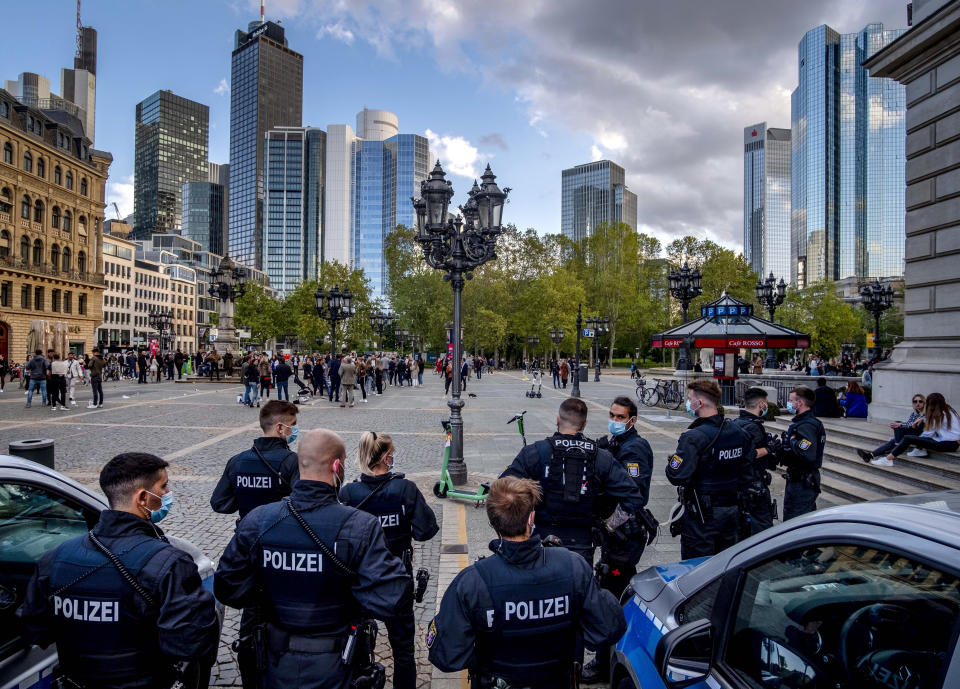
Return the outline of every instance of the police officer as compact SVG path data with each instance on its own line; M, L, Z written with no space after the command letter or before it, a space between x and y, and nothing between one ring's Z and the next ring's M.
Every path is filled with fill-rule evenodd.
M812 410L816 399L814 391L805 386L798 386L790 392L787 407L788 412L795 414L791 424L783 435L782 448L778 457L779 461L787 467L787 478L784 495L783 514L784 521L816 509L816 500L820 490L820 472L826 439L824 426L815 416Z
M220 560L213 587L219 601L234 607L259 606L265 622L255 632L262 685L265 689L296 687L304 689L344 689L354 677L372 666L360 667L362 639L354 633L363 627L361 612L389 622L397 611L410 606L411 582L400 560L390 553L377 517L338 503L337 490L343 481L346 453L342 438L329 430L314 430L303 435L298 452L300 476L289 498L253 509L241 522Z
M395 462L395 448L389 435L365 432L361 436L358 451L358 461L362 476L360 480L345 485L340 492L340 501L344 504L360 509L377 517L383 530L389 550L403 562L408 576L412 578L412 537L421 542L433 538L439 530L435 515L414 482L404 479L404 474L392 472ZM394 659L394 675L393 682L395 689L413 689L416 685L416 666L414 650L415 620L412 603L386 625Z
M744 395L744 407L740 412L739 417L733 420L750 437L755 453L754 460L747 466L742 478L740 490L741 512L738 534L740 540L772 527L776 513L775 506L769 488L771 476L767 469L774 457L773 451L777 445L763 427L763 417L767 410L767 392L760 387L752 387L747 389Z
M509 477L498 478L492 485L486 501L487 516L498 537L489 546L493 554L460 571L445 593L437 615L430 624L426 640L430 662L446 673L468 668L474 689L502 686L560 689L572 687L577 677L578 647L582 641L591 648L615 642L626 631L625 615L613 595L597 587L590 568L582 558L561 547L545 547L539 538L530 536L535 522L534 509L542 494L536 481Z
M288 401L270 400L259 411L259 421L264 436L255 439L252 448L230 458L209 502L215 512L227 514L238 512L241 519L255 507L277 501L290 494L292 486L299 477L297 454L289 446L297 439L299 431L297 423L298 407ZM258 622L257 611L251 607L243 611L235 651L244 689L256 689L256 660L253 648L253 632Z
M69 539L43 556L27 588L25 602L18 612L24 623L26 640L42 647L55 642L62 676L60 687L159 689L169 687L181 676L175 664L187 661L208 671L215 657L219 636L219 625L213 596L204 589L196 566L189 555L171 545L156 524L166 516L174 503L168 484L167 461L146 453L123 453L110 460L100 472L100 486L111 508L101 512L97 525L87 534Z
M592 567L595 544L594 531L597 520L594 510L595 499L602 493L618 501L626 514L635 514L645 504L641 491L622 464L614 460L609 451L599 448L596 442L584 436L582 432L587 422L587 405L579 398L567 398L560 406L556 420L557 432L550 438L525 446L502 475L529 478L539 482L544 497L536 512L536 531L542 538L556 535L568 549L582 555Z
M637 515L631 515L624 522L616 509L616 501L602 495L597 502L598 515L605 520L613 515L607 526L616 522L615 528L605 530L600 560L600 580L602 587L618 599L634 574L647 542L647 534L643 523ZM637 419L637 406L633 400L625 396L619 396L610 404L608 426L610 438L604 437L598 440L599 445L609 450L613 456L626 470L641 492L642 508L647 505L653 468L653 455L648 441L639 435L635 426ZM609 647L597 648L596 657L584 667L582 681L589 684L609 678Z
M676 452L668 460L666 475L671 484L683 487L684 511L681 528L681 559L713 555L736 542L738 521L738 487L748 462L752 461L753 452L751 440L741 428L731 421L723 419L718 411L721 395L719 387L713 380L699 379L688 384L686 407L688 414L698 417L679 438Z

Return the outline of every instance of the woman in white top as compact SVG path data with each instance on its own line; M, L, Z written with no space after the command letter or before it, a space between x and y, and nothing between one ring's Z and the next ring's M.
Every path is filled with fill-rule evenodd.
M888 455L871 459L869 463L879 466L893 466L895 458L910 448L916 448L908 452L909 456L920 457L928 456L927 449L943 452L955 452L960 446L960 416L954 408L947 404L943 395L939 393L931 393L926 399L924 432L918 436L905 436L892 450Z

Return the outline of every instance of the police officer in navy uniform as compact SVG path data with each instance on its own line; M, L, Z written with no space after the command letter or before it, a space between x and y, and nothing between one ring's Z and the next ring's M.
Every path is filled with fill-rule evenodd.
M346 453L342 438L329 430L316 430L305 433L298 448L300 476L289 498L253 509L241 522L221 558L213 584L217 599L233 607L259 606L265 622L257 637L262 660L262 688L343 689L349 685L352 677L360 668L348 661L357 642L353 632L367 615L389 622L398 610L410 608L411 582L400 560L389 551L377 517L338 503L337 490L343 481Z
M741 427L750 438L755 452L754 460L750 462L743 475L740 493L741 499L741 511L738 535L740 540L772 527L776 511L769 487L772 478L767 468L775 466L775 454L777 443L766 431L763 424L763 417L767 410L768 395L764 389L759 387L750 387L744 394L744 407L734 422Z
M783 521L815 510L817 497L820 492L820 473L826 439L825 426L814 416L813 407L816 399L814 391L805 386L798 386L790 392L787 410L795 415L787 431L783 434L782 447L778 456L779 462L787 467L787 478L784 495Z
M123 453L110 460L100 472L100 485L110 504L90 533L69 539L43 556L27 588L25 602L18 612L24 624L26 641L45 647L55 642L62 676L59 686L104 689L166 689L181 677L176 665L185 661L208 672L215 656L219 638L219 624L213 595L203 587L196 565L189 555L170 544L155 524L165 517L174 503L168 486L167 461L146 453Z
M721 395L719 387L713 380L699 379L688 384L686 407L688 414L698 417L679 438L676 451L668 460L666 475L671 484L683 487L684 511L681 528L681 559L712 555L736 543L739 513L738 493L742 477L754 455L752 442L745 432L731 420L725 420L718 411Z
M608 526L616 521L616 528L605 530L600 559L600 581L603 588L609 591L618 599L634 574L645 547L648 533L638 515L633 515L621 522L622 515L617 514L617 501L602 495L596 504L599 517L606 519L616 515L608 522ZM643 507L647 505L653 469L653 454L648 441L640 436L635 428L638 410L635 402L627 396L619 396L610 404L608 426L610 438L605 437L598 439L598 444L611 452L614 457L626 470L641 492ZM582 680L585 684L609 679L609 647L598 648L595 658L584 667Z
M422 542L432 538L440 531L436 517L416 485L402 474L393 472L395 461L395 447L389 435L365 432L361 436L358 451L358 463L362 475L360 479L345 485L340 492L340 501L344 504L360 509L377 517L383 530L389 550L403 562L408 576L412 578L412 538ZM413 689L416 685L416 667L414 647L415 623L412 600L410 606L386 625L394 660L394 689Z
M426 640L430 662L446 673L469 668L473 689L501 686L559 689L572 687L578 678L579 650L583 644L591 648L617 641L626 629L624 614L613 594L598 588L589 565L581 557L562 547L545 547L539 537L531 537L535 521L534 508L541 496L539 485L535 481L508 476L492 483L486 502L487 515L498 536L489 546L493 554L460 571L445 593L437 614L430 624Z
M241 519L258 506L279 501L290 494L293 485L299 477L297 454L289 446L296 441L299 431L297 423L298 407L288 401L270 400L259 411L259 421L264 436L254 440L253 447L230 458L209 502L215 512L227 514L238 512ZM256 660L253 649L253 631L258 622L257 612L253 607L243 610L235 651L244 689L256 689Z
M634 514L643 507L644 499L641 490L621 463L616 461L608 450L600 449L596 442L584 436L582 432L587 422L587 405L579 398L567 398L560 406L556 420L557 432L550 438L525 446L502 475L533 479L540 484L544 500L536 511L536 531L542 539L552 535L559 538L565 547L582 555L592 567L596 540L594 532L598 521L594 506L598 496L603 494L618 502L626 513Z

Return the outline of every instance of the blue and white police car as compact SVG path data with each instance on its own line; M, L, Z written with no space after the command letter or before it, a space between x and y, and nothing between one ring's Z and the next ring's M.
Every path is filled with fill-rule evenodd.
M101 511L108 507L105 498L67 477L38 463L7 455L0 455L0 689L50 689L57 660L55 645L46 649L28 648L21 638L19 621L15 614L23 600L25 587L35 568L36 563L46 552L73 537L87 533L97 522ZM214 568L212 561L195 545L182 539L168 537L171 543L191 555L198 567L204 586L212 591ZM209 668L200 671L202 687L206 686ZM223 606L218 603L218 613L222 624Z
M748 539L712 557L650 568L635 575L621 599L629 628L611 655L612 688L618 689L677 689L684 687L742 689L957 689L960 681L960 491L944 491L826 509L797 518Z

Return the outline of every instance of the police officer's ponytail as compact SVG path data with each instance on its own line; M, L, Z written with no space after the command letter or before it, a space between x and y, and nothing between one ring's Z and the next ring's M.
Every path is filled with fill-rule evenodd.
M385 434L379 434L375 432L369 431L362 434L359 442L358 453L358 462L361 473L367 475L373 475L372 467L376 466L393 446L391 437Z

